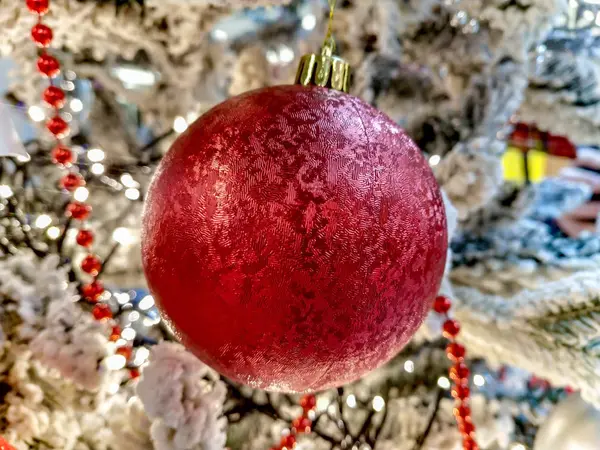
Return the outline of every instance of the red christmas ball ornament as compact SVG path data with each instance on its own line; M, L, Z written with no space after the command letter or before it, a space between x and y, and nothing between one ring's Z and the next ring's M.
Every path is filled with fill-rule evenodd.
M53 78L57 76L60 72L60 64L58 60L54 57L46 53L40 55L37 62L37 66L39 71L40 72L49 78Z
M44 48L49 46L53 38L53 33L51 28L41 23L38 23L32 28L31 33L32 38L34 42L36 42L39 46Z
M70 166L74 160L73 152L67 147L63 146L56 146L52 151L51 155L53 163L62 165L66 167Z
M59 109L63 107L65 103L65 94L63 90L55 86L48 86L45 90L43 94L43 98L46 103L55 108Z
M146 277L159 307L190 350L220 373L238 382L273 391L308 392L344 385L385 363L404 347L424 320L439 289L445 265L447 246L446 218L440 191L430 168L413 141L390 118L353 96L322 87L293 85L261 89L231 99L210 110L180 136L162 162L149 191L143 218L143 260Z
M26 4L28 9L33 13L41 15L43 15L47 13L49 8L49 0L26 0Z

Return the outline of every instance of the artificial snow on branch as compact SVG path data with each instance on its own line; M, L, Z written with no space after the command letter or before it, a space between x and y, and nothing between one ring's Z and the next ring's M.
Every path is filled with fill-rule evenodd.
M227 420L222 416L224 403L227 391L224 384L220 381L214 372L181 346L175 343L162 343L153 348L150 358L150 364L145 370L141 381L138 386L138 394L143 403L148 416L152 419L151 434L156 450L222 450L225 445Z
M582 272L555 282L548 283L534 290L525 290L511 298L483 294L472 288L454 287L454 293L460 301L456 314L462 325L461 337L471 354L481 356L492 362L511 365L526 369L558 386L571 386L580 390L588 400L600 405L600 378L597 373L600 368L600 356L597 351L600 334L600 270L589 272Z

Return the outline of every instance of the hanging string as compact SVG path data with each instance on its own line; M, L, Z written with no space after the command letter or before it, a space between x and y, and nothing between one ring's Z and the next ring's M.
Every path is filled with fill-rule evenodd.
M335 51L336 46L334 37L333 36L333 26L334 14L337 0L328 0L328 2L330 9L327 32L325 40L324 39L323 49L329 50L332 55Z

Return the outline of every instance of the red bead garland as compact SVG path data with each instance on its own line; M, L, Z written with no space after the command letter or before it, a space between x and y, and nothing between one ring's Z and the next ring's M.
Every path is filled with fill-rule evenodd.
M46 129L57 139L57 144L52 151L51 156L53 163L67 168L71 166L75 159L72 150L60 142L70 133L69 125L60 115L60 109L65 105L66 99L65 92L57 86L49 85L42 94L43 101L54 109L54 116L46 122ZM98 257L90 253L82 260L81 269L94 277L92 281L81 287L82 298L91 303L95 304L92 310L93 317L99 321L105 321L113 319L113 314L109 304L99 303L105 290L102 282L97 279L102 267L102 262ZM26 0L26 5L30 12L38 15L38 23L31 28L31 38L39 47L46 48L50 46L53 38L53 30L42 22L42 16L49 11L49 0ZM57 58L43 50L37 61L37 70L47 78L54 78L61 72L60 63ZM88 218L92 210L90 205L76 201L72 201L67 204L65 211L65 216L78 221L83 221ZM69 172L60 179L60 187L72 193L78 188L85 185L85 179L77 172ZM92 246L94 239L93 231L81 228L76 239L78 245L87 249ZM115 324L112 328L111 334L109 339L113 342L119 341L121 334L121 328ZM133 349L129 347L121 347L116 352L129 360ZM139 371L131 368L130 375L132 379L139 377Z
M312 420L309 416L313 413L316 407L316 399L315 395L310 394L302 397L300 401L300 405L303 409L303 414L299 417L293 420L289 435L283 437L278 446L274 446L269 450L291 450L296 447L297 439L297 435L305 433L310 433L312 428Z
M450 318L448 314L452 306L451 300L443 296L438 296L434 302L433 308L435 312L445 316L445 321L443 325L443 334L450 342L445 350L448 357L454 364L449 371L449 375L454 384L450 392L457 402L453 412L460 432L463 437L463 450L478 450L479 447L474 438L475 430L475 426L472 422L471 415L471 410L469 404L470 395L469 380L470 371L468 367L464 362L466 355L466 350L464 346L455 341L460 332L460 323L456 320Z

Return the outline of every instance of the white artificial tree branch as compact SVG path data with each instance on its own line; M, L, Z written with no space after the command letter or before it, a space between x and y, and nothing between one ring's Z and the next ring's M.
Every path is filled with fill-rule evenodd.
M532 290L525 290L511 298L483 294L475 289L455 286L454 293L460 301L455 313L462 326L461 337L472 355L485 357L488 361L521 367L560 386L569 386L580 389L588 400L600 405L600 378L598 374L600 367L600 356L596 350L600 336L600 271L578 273Z

